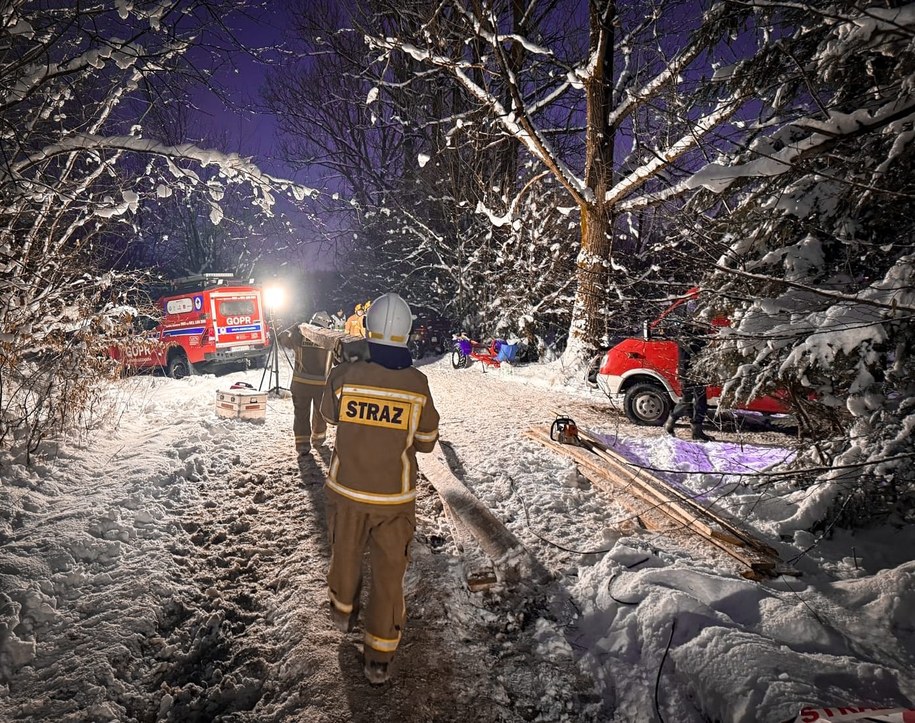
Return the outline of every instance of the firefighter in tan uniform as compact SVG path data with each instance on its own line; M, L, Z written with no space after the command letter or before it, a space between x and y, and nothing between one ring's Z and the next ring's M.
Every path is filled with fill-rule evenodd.
M307 455L313 447L321 447L326 437L326 423L320 411L320 406L325 383L332 364L331 352L320 348L305 340L296 324L280 334L280 345L293 349L295 358L291 386L291 391L294 409L294 422L293 427L296 451L301 458Z
M364 616L364 674L373 685L385 682L402 634L406 616L403 582L415 528L416 452L431 452L438 437L438 417L425 375L413 367L407 345L412 319L408 304L393 292L376 299L367 317L367 335L370 361L343 362L330 372L322 403L322 412L329 423L337 425L336 442L325 488L331 556L328 577L331 618L340 631L352 631L359 613L363 553L368 547L371 570L371 587Z
M363 304L356 304L354 313L346 320L344 328L346 334L353 336L365 336L364 323L364 308Z

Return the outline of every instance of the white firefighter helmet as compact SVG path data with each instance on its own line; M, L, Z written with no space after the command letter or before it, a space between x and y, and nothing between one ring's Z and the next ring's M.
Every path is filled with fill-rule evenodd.
M373 301L366 315L367 340L371 342L391 346L407 347L412 321L412 315L408 304L397 293L386 293Z

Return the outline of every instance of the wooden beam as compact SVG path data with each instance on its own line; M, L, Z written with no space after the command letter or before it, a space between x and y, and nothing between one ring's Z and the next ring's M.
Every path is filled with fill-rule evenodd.
M616 494L619 485L608 480L606 475L594 471L581 464L578 471L598 489L612 496L614 503L622 507L630 513L633 527L639 527L654 532L671 532L678 528L668 518L668 524L664 524L659 518L660 514L653 514L651 510L645 507L641 507L632 500ZM618 528L624 529L623 523Z
M712 531L723 540L753 548L765 555L777 556L777 552L770 546L757 539L753 535L739 527L736 522L727 518L721 513L699 502L694 498L646 470L637 470L645 474L651 482L698 514L702 515L716 523L722 529ZM632 474L633 466L630 461L610 448L592 433L579 427L578 432L579 436L592 445L596 454L622 472Z
M459 537L468 531L486 554L497 564L501 562L518 563L522 570L544 582L551 577L542 565L536 561L523 545L508 529L452 472L439 446L431 453L418 456L419 468L424 477L430 482L441 498L450 516L454 517L453 528L458 528ZM504 571L511 575L511 567Z
M663 513L685 530L691 531L749 568L748 577L770 577L790 572L783 567L774 550L762 542L748 543L752 536L725 521L724 529L718 529L719 519L716 514L708 515L707 509L644 470L632 467L625 459L614 453L604 455L586 439L587 448L561 444L554 441L542 430L532 429L525 432L526 436L551 449L572 459L619 490L626 491L649 505L651 509Z
M710 526L666 496L639 477L639 473L610 469L594 456L593 452L584 448L558 444L552 440L541 430L531 430L525 433L540 443L576 460L579 464L587 466L595 472L605 477L617 488L633 488L633 494L645 501L653 508L676 520L680 525L696 528L705 535L713 534Z
M432 453L418 456L420 470L433 486L449 510L475 537L489 556L496 559L513 554L524 547L493 513L453 474L441 450L437 447Z

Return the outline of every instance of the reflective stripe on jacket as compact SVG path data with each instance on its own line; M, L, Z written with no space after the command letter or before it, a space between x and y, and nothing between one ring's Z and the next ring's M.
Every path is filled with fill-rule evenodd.
M316 386L322 386L326 383L327 375L331 366L332 358L331 351L307 344L295 348L295 361L292 378L293 381Z
M337 425L336 442L327 482L329 489L351 500L367 504L394 505L412 502L416 496L416 452L431 452L438 437L439 414L435 408L425 375L415 368L389 369L371 362L358 361L340 364L332 370L326 385L321 410L328 423Z
M292 326L279 336L280 345L294 350L294 360L292 381L312 386L324 386L327 376L332 364L332 355L330 351L320 348L306 340L297 326Z

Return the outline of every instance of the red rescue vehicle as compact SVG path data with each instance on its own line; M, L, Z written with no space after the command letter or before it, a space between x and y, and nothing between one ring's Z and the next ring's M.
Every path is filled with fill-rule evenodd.
M270 344L261 291L259 287L236 282L232 275L211 273L179 279L172 283L172 290L156 302L157 316L142 315L133 321L138 334L137 343L112 349L110 353L130 370L163 369L172 378L181 378L197 372L242 363L264 364Z
M665 422L675 404L682 397L682 388L679 376L679 347L675 337L665 335L663 323L670 315L687 310L687 304L697 298L699 289L692 289L683 297L677 300L654 321L646 324L642 336L625 338L614 345L596 362L597 369L593 379L597 387L610 397L622 394L624 414L634 423L647 426L660 426ZM774 396L762 396L734 408L769 414L785 414L790 411L783 401ZM707 391L709 407L714 408L717 404L722 390L721 386L709 385ZM728 326L729 322L724 317L712 320L712 327Z

